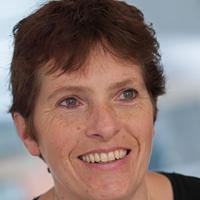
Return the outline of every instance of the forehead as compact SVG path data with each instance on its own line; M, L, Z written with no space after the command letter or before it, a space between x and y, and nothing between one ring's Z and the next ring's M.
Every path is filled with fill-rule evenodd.
M52 63L48 63L45 67L44 65L44 70L41 76L41 81L42 83L47 82L52 82L54 85L59 82L62 84L62 83L67 82L69 85L74 84L82 82L80 81L87 83L87 82L91 84L96 82L98 78L99 79L109 84L110 81L115 81L123 79L131 79L143 83L142 69L140 65L127 61L109 53L104 51L93 51L88 58L83 66L78 69L74 71L64 72L60 70L58 70L55 72L50 74L46 74L45 71L47 71L51 64Z
M61 71L57 71L53 73L48 75L43 72L40 76L40 87L38 97L38 101L45 103L46 102L53 102L58 99L67 95L78 95L76 94L85 95L93 95L89 97L96 98L103 98L107 95L111 95L123 89L128 88L133 88L142 91L146 93L146 86L142 75L141 66L116 58L109 54L94 54L86 62L84 67L72 72L68 73L61 73ZM44 66L48 68L48 65Z
M78 56L75 60L75 62L69 58L67 54L66 53L65 58L64 60L60 60L59 62L53 59L50 59L48 63L42 67L41 71L48 75L50 74L54 74L56 76L63 73L71 74L73 73L74 74L85 75L85 71L87 71L95 61L102 65L101 66L101 67L106 66L106 62L110 61L111 62L115 61L116 65L120 63L124 66L131 66L135 64L136 65L140 66L140 62L136 59L134 57L126 56L123 55L118 52L110 46L108 45L106 41L101 44L97 43L92 47L91 48L87 54L87 56L82 59L81 60Z

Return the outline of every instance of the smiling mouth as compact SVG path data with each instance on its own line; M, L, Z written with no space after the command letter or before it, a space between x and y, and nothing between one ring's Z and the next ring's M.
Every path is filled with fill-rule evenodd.
M117 150L106 153L92 153L80 156L79 155L79 159L80 159L86 162L91 163L106 163L121 159L122 159L127 156L130 151L129 150L119 149L121 150Z

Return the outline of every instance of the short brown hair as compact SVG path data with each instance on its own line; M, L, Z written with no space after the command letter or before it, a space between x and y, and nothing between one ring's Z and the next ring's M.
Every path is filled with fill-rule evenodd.
M159 45L155 37L155 33L151 24L147 25L144 21L143 14L136 7L129 5L124 2L113 0L58 0L51 1L40 8L34 13L20 21L13 29L14 39L14 50L11 68L11 82L13 98L13 103L10 109L10 113L18 112L25 118L30 129L30 133L31 137L35 138L31 127L35 104L40 87L39 71L48 61L53 60L55 64L48 70L49 74L61 69L64 73L79 69L84 64L88 57L92 48L100 44L109 52L118 57L125 60L139 63L142 69L145 83L148 91L152 99L155 109L155 119L157 111L155 103L157 97L165 93L165 79L163 73L163 69L160 61L161 57L158 51Z

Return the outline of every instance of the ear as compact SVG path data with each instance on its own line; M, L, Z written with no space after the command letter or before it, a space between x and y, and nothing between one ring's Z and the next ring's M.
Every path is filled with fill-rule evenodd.
M40 151L39 147L36 141L30 137L30 136L27 130L27 126L25 120L21 115L22 114L16 113L15 112L13 116L15 124L20 138L28 150L31 155L35 156L39 156L41 154Z

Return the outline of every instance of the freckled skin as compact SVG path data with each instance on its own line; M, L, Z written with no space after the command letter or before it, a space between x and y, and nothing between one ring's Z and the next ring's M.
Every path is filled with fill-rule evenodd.
M153 110L152 104L144 83L139 66L132 64L123 62L119 62L108 54L100 54L98 55L92 55L86 69L84 74L80 75L81 71L77 71L70 74L66 74L56 77L57 73L43 77L40 93L36 103L34 123L38 137L39 146L37 147L44 158L52 173L55 184L55 192L59 198L65 197L65 199L70 200L74 199L97 200L109 199L134 200L141 199L146 192L146 188L144 179L151 153L152 139L154 135ZM123 164L111 170L104 170L96 169L84 164L78 157L88 152L103 149L116 148L130 149L130 152ZM119 98L125 89L133 89L137 90L137 95L132 101L123 101ZM72 109L67 108L61 100L71 96L76 97L79 101L78 106ZM60 88L70 86L84 87L84 89L78 90L63 90L50 98L51 94ZM127 80L132 80L123 86L117 83Z

